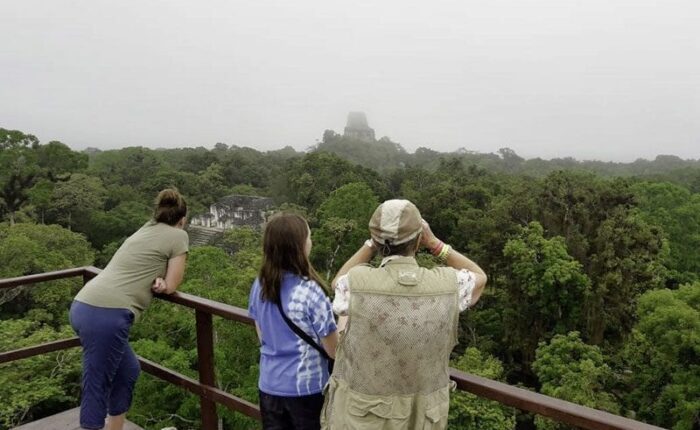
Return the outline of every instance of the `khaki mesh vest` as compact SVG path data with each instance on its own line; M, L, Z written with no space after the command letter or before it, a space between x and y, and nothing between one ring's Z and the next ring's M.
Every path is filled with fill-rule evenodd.
M457 282L455 270L451 268L424 269L418 266L412 257L399 257L378 268L363 266L353 268L349 273L350 300L348 312L348 326L338 345L334 372L330 382L323 415L324 429L380 429L445 428L449 403L449 356L457 341L458 311Z

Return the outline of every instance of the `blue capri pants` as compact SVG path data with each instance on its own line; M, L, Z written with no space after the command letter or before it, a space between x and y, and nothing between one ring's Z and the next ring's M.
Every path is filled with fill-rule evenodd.
M105 418L107 414L114 416L125 413L131 405L133 389L140 372L140 367L136 357L128 342L129 332L134 320L134 315L129 309L97 307L74 300L70 310L70 323L79 337L83 350L82 364L83 364L80 422L81 427L87 429L102 429L105 424Z

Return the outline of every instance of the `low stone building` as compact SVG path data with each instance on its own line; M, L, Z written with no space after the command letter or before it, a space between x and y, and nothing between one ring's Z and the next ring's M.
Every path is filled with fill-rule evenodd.
M230 195L223 198L211 205L208 212L194 216L190 220L188 230L191 246L200 246L215 242L218 237L222 236L224 231L236 227L247 226L255 228L261 228L271 213L274 206L273 199L265 197L237 195Z

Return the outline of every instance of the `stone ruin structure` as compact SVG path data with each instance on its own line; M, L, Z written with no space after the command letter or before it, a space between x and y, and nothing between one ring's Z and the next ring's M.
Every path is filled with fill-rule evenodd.
M364 112L349 112L347 122L344 132L344 137L350 138L366 142L375 142L375 130L369 127L366 116Z
M191 246L198 246L210 244L223 235L224 231L236 227L247 226L259 229L263 226L273 209L274 203L271 198L255 196L229 195L211 205L208 212L192 217L187 228Z

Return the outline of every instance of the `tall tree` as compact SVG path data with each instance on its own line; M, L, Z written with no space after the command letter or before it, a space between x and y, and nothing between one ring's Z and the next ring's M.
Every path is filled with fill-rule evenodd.
M591 174L560 171L551 174L544 180L542 190L537 198L538 218L548 235L562 236L565 240L569 253L582 264L585 272L590 277L592 290L588 300L586 318L588 326L585 332L592 344L601 344L604 339L618 344L634 323L634 305L636 297L644 291L662 286L667 274L662 264L664 249L663 236L660 229L647 223L639 216L635 206L635 198L628 181L619 179L610 181L598 178Z
M507 301L508 305L503 311L504 326L506 337L505 342L517 355L515 361L521 364L525 373L529 373L529 367L535 358L535 352L539 342L550 340L552 336L574 330L581 326L584 302L590 292L590 280L583 272L581 264L569 255L563 238L557 237L546 239L541 224L532 222L516 237L508 241L504 248L503 253L510 263L510 270L506 277Z
M45 179L41 179L28 191L29 199L29 203L34 206L35 210L39 213L37 215L38 221L44 224L45 220L46 212L51 208L53 195L55 184L49 180Z
M542 342L537 350L533 368L541 384L540 392L547 395L597 409L619 414L620 407L613 395L607 391L612 381L612 373L610 369L605 363L603 354L597 346L587 345L580 338L579 333L574 331L564 335L556 335L548 342ZM571 427L541 417L536 417L536 425L539 430L567 429Z
M41 170L37 162L37 149L40 143L35 136L16 130L7 130L0 127L0 200L9 216L10 223L14 225L16 212L29 198L28 191L38 178Z
M83 236L69 231L57 225L39 225L19 223L12 227L0 223L0 278L20 276L89 265L93 262L94 252ZM66 311L74 293L82 281L74 278L55 281L32 287L21 287L0 290L0 315L13 315L20 314L24 311L39 312L46 314L41 321L67 321Z
M312 258L319 268L323 268L328 278L355 252L368 237L367 227L370 216L379 204L377 197L367 184L363 182L355 182L342 186L334 191L330 195L320 206L317 212L319 227L313 231L314 248Z
M697 279L700 274L700 255L697 251L700 247L700 194L692 193L685 187L665 182L641 182L632 187L638 200L642 218L646 221L661 228L669 243L670 253L665 262L672 271L672 279L677 283L689 282Z
M59 218L70 230L75 223L84 224L89 221L89 216L92 211L101 210L104 206L107 192L99 178L77 173L72 175L67 181L58 183L54 189L53 196L53 207L59 214Z
M640 318L622 352L625 366L626 383L624 387L627 406L637 412L639 418L675 430L690 430L700 427L700 281L682 286L677 290L662 289L648 292L640 297L637 311Z
M66 145L57 141L52 141L48 143L37 147L37 163L42 169L43 176L54 182L64 178L72 173L78 173L84 171L88 165L88 155L73 151Z
M344 185L354 182L365 182L380 199L387 197L386 185L381 177L376 171L357 165L353 165L335 155L324 152L318 152L305 155L303 158L290 160L284 168L284 174L275 179L274 192L279 201L286 201L306 207L312 211L316 210L323 201L335 190Z

